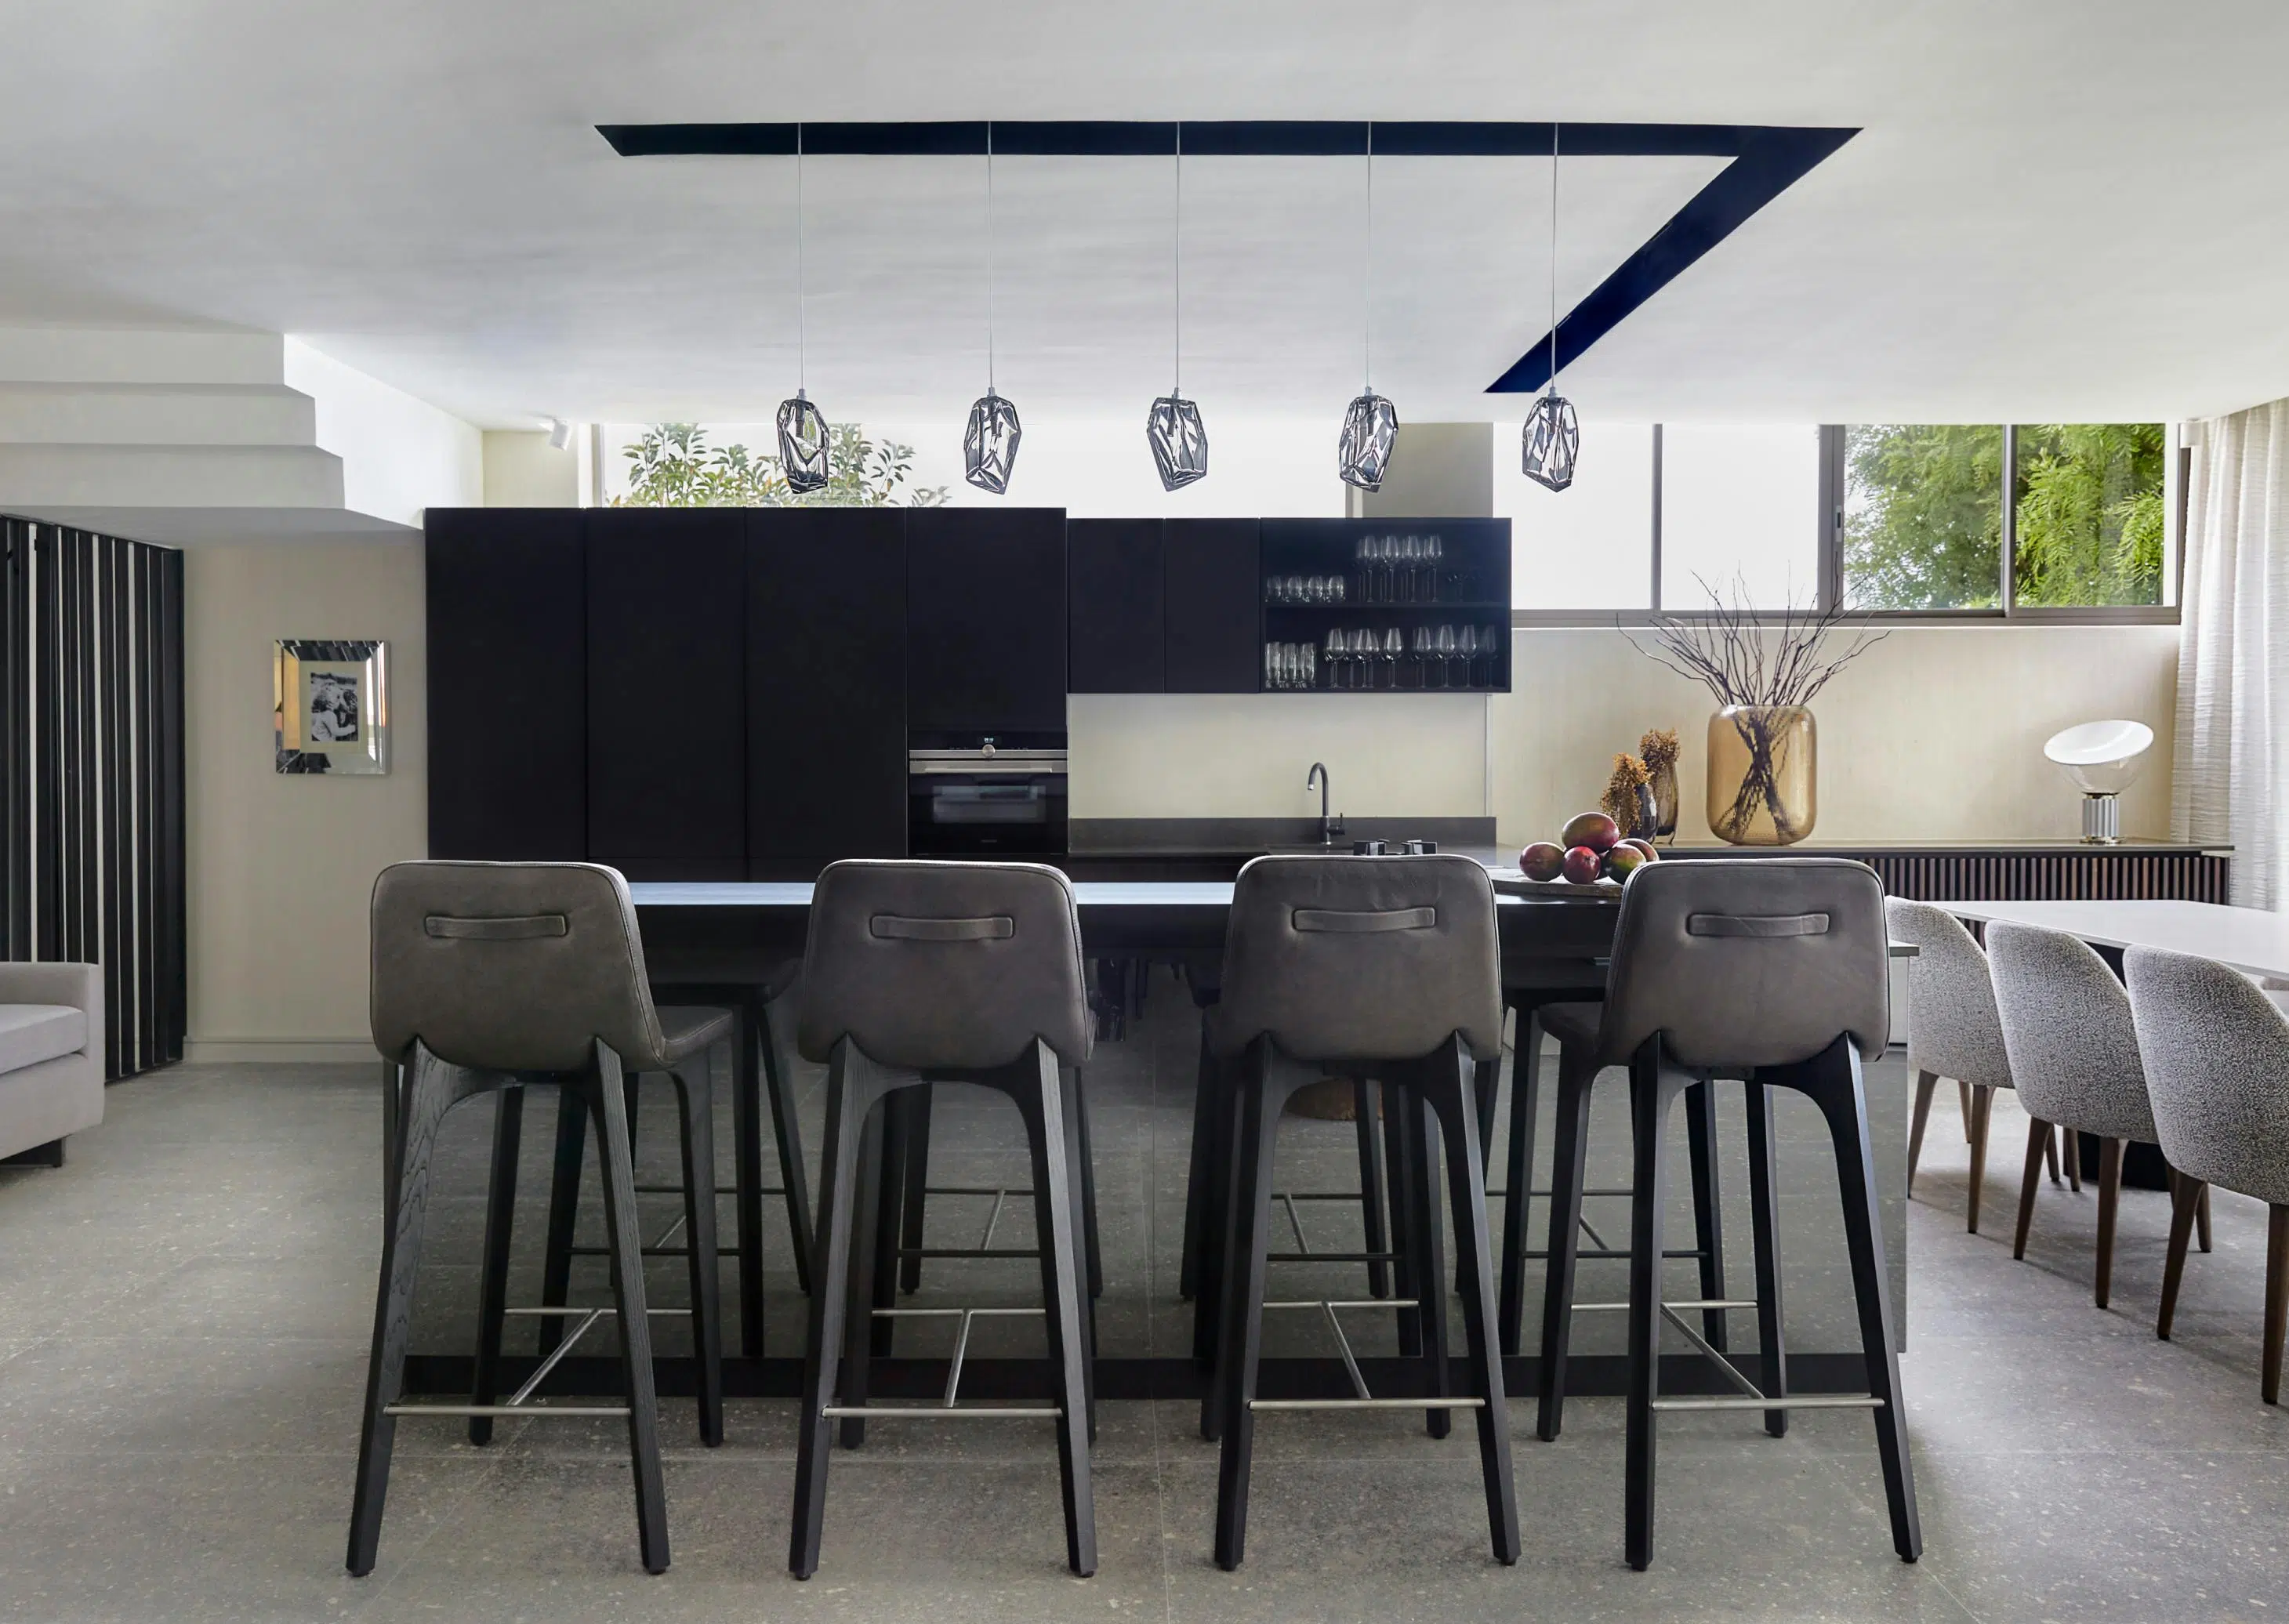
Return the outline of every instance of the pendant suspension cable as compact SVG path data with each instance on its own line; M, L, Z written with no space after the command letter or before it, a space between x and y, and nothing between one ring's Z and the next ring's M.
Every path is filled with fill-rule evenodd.
M985 167L988 283L988 395L994 395L995 346L995 288L996 261L995 258L993 123L989 120L986 126Z
M1559 125L1554 116L1552 122L1551 226L1549 287L1551 362L1547 390L1554 396L1558 369L1558 330L1557 260Z
M798 395L804 395L807 386L807 336L805 325L806 289L804 251L803 127L799 122L796 127L797 161L796 184L798 208Z
M1374 125L1371 120L1368 123L1365 190L1365 223L1366 243L1362 301L1363 321L1363 379L1366 393L1372 394L1372 308L1375 237L1373 227L1374 189Z
M1182 299L1181 296L1182 253L1182 124L1177 123L1175 171L1174 294L1173 299L1175 350L1172 395L1181 396Z

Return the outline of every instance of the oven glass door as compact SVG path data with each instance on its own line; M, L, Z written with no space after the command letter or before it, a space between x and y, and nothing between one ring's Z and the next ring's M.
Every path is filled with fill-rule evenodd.
M1066 845L1065 776L1049 773L932 772L913 774L910 779L910 848L916 856L979 855L1063 855Z

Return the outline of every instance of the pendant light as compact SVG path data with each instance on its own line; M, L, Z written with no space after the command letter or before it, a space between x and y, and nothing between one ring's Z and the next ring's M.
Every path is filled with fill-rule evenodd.
M987 122L985 161L988 293L988 390L971 408L964 439L965 480L972 485L995 495L1006 494L1023 434L1015 404L998 394L994 386L994 288L995 275L993 147L993 124Z
M804 495L825 488L829 478L829 432L823 416L808 398L806 386L807 338L805 329L805 288L802 125L797 124L796 182L798 210L798 393L778 408L777 421L780 468L791 491Z
M1389 400L1375 393L1371 381L1373 268L1373 123L1368 125L1365 198L1366 252L1363 282L1363 392L1349 403L1338 441L1338 474L1343 482L1368 491L1378 491L1387 472L1399 426L1394 407Z
M1176 355L1171 394L1153 400L1147 421L1148 442L1165 490L1172 492L1204 478L1208 470L1208 441L1197 405L1181 394L1181 229L1182 123L1177 124L1175 195L1176 202L1174 330Z
M1579 441L1578 423L1573 404L1557 394L1558 359L1557 266L1559 124L1553 118L1551 183L1550 326L1551 369L1544 393L1535 402L1522 429L1522 471L1527 477L1553 491L1564 491L1574 479Z

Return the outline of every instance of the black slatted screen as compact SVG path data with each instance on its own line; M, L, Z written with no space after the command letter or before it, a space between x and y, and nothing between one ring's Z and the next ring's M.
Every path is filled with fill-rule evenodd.
M186 1025L182 561L179 552L61 527L11 519L0 521L5 560L0 561L0 959L98 961L104 967L108 1077L116 1079L180 1057Z

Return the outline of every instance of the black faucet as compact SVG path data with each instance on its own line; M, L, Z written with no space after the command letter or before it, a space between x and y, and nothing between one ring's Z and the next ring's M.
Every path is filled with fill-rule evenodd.
M1341 815L1329 816L1330 776L1325 764L1315 761L1307 775L1306 787L1307 792L1315 786L1320 790L1321 804L1320 823L1322 846L1332 846L1335 838L1344 832Z

